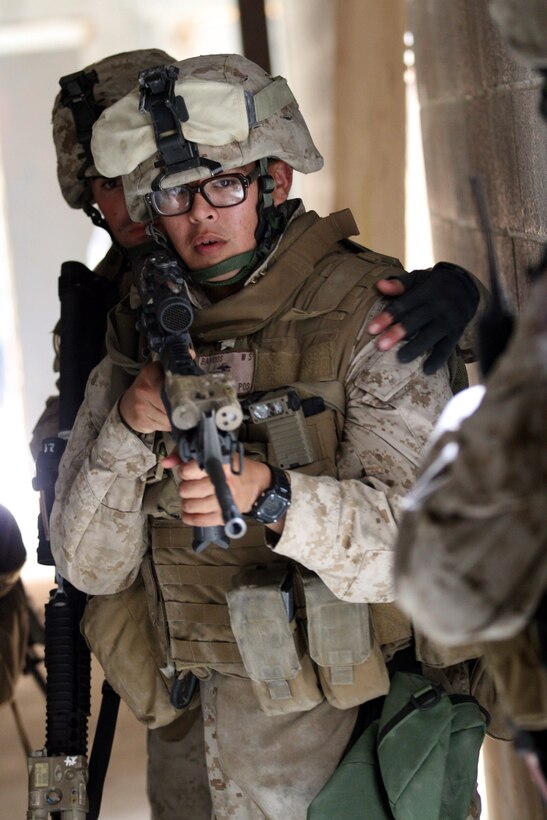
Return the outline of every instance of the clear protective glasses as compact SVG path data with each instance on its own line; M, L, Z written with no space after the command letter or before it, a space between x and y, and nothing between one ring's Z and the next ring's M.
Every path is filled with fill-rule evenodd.
M147 194L145 198L155 213L165 217L181 215L190 211L196 194L200 193L209 204L216 208L224 208L236 206L246 200L250 184L260 176L260 170L257 165L248 175L237 173L221 175L209 178L196 185L181 185L170 188L157 190Z

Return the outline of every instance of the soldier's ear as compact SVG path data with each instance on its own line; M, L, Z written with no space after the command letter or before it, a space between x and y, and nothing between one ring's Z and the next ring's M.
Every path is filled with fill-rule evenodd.
M274 189L272 193L274 206L277 206L287 200L292 183L293 173L293 169L285 162L281 160L272 160L268 166L268 172L274 181Z

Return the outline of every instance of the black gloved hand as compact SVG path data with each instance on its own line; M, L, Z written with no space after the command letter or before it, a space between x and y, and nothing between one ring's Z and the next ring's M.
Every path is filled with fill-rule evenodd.
M479 301L479 293L469 273L461 267L447 262L439 262L432 269L418 270L393 277L400 280L405 286L405 293L391 299L386 309L405 329L408 340L397 352L398 360L406 364L428 350L432 350L424 363L424 372L429 375L435 372L446 362L461 336L465 328L476 312Z

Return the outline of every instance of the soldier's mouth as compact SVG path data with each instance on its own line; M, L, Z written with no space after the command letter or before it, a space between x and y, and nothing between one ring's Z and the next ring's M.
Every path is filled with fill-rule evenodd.
M207 254L215 251L221 247L224 243L224 241L217 238L208 238L204 239L201 239L194 243L193 247L196 252L203 254Z

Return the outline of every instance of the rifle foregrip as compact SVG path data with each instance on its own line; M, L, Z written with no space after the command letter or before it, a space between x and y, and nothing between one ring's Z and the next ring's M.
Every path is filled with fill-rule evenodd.
M45 612L45 661L47 673L46 734L46 745L49 754L87 755L87 723L90 710L90 652L80 631L79 626L85 604L85 595L65 582L68 591L53 591Z

